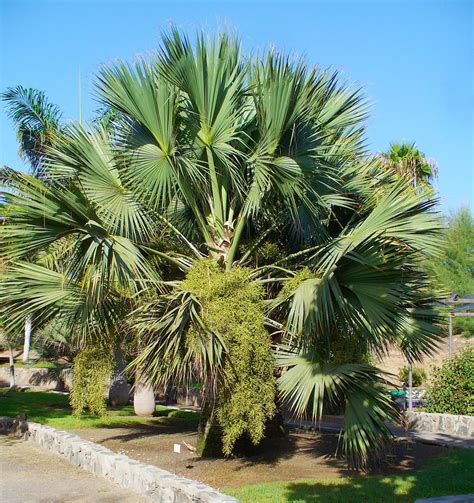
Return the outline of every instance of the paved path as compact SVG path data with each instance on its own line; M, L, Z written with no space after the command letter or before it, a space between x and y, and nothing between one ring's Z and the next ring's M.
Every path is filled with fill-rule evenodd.
M464 437L440 433L418 432L401 428L391 425L390 428L392 432L397 438L404 439L410 439L414 441L428 444L439 445L447 447L474 448L474 438ZM314 430L337 432L341 432L341 425L336 423L316 423L312 421L304 420L296 420L290 417L285 417L284 421L287 426L297 429ZM200 408L194 406L172 405L162 402L161 405L176 409L200 412Z
M474 503L474 494L467 494L469 495L448 496L437 498L416 499L415 503Z
M464 437L440 433L418 432L394 427L390 427L395 436L402 439L407 438L419 442L447 447L454 447L474 449L474 438Z
M144 503L148 500L74 466L52 453L33 443L8 437L0 436L0 502L11 503L83 503L116 503Z
M389 426L392 432L398 439L409 439L414 441L428 444L439 445L447 447L474 448L474 438L464 437L439 433L418 432L393 426ZM301 420L302 421L288 420L284 422L289 426L298 429L312 429L326 431L332 431L337 432L341 431L341 426L333 423L321 423L317 424L313 422Z

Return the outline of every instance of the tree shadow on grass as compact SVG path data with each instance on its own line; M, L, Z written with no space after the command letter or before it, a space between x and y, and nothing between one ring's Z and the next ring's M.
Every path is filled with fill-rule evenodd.
M110 408L107 415L103 417L94 416L85 414L79 418L73 417L69 402L68 396L62 394L33 391L6 391L0 394L0 415L13 417L18 414L25 413L29 421L42 423L59 429L78 430L85 428L136 428L142 425L146 429L151 429L149 434L156 434L158 430L152 430L155 426L164 430L175 430L196 428L199 420L199 414L191 412L158 407L154 416L150 418L141 418L134 415L133 405L117 408Z
M0 393L0 415L13 417L23 413L27 415L29 420L41 422L45 420L52 419L63 418L70 415L71 413L67 396L59 394L51 393L20 391L8 391Z
M323 503L360 502L366 503L379 502L412 502L418 498L472 493L474 489L474 481L472 477L474 466L474 452L466 450L453 450L440 457L430 461L425 467L416 471L388 476L347 477L334 480L289 483L283 487L282 501L308 503Z
M416 482L416 476L412 475L408 475L395 478L373 477L364 477L345 479L336 479L337 484L310 482L309 483L301 482L291 483L286 486L284 493L284 501L311 503L320 503L365 502L363 503L378 502L412 501L409 497L412 488Z

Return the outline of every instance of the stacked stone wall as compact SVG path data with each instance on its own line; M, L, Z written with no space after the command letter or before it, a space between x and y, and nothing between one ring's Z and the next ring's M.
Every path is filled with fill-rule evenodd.
M165 503L238 503L237 499L223 494L206 485L193 480L183 478L161 469L134 460L124 455L117 454L104 447L69 433L36 423L29 423L27 436L30 441L34 441L46 449L63 457L76 466L88 471L97 476L103 477L123 487L143 495L154 501Z
M406 412L408 429L418 432L440 433L470 438L474 438L474 416L469 416L445 414L420 412Z

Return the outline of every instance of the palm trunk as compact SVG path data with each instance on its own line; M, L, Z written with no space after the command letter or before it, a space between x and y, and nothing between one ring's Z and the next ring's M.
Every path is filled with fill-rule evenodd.
M16 388L14 370L14 364L13 351L11 345L8 346L9 352L9 373L10 385L10 389L13 390Z
M24 336L24 342L23 359L24 363L29 361L29 356L31 340L32 320L31 315L30 315L25 319Z
M202 405L199 425L198 430L197 450L196 451L197 455L204 457L222 457L222 432L220 427L217 422L215 410L215 404L207 401L203 401Z
M130 387L126 379L125 364L121 349L118 345L114 350L115 366L109 391L109 401L112 406L120 406L127 405L129 400Z
M142 417L150 417L154 414L156 405L155 402L155 395L153 387L144 380L138 379L135 384L134 395L134 411L137 416Z
M200 420L198 430L198 436L196 454L202 457L222 457L222 431L216 419L215 407L215 403L203 402L202 406ZM272 419L267 420L265 428L265 438L282 438L286 436L283 417L279 404L277 403L278 410ZM258 446L253 445L248 435L244 435L237 440L234 450L234 454L247 456L254 455L258 452Z

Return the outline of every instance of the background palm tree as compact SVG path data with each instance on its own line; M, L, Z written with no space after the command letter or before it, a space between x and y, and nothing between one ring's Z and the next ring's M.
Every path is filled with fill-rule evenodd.
M6 104L7 113L16 125L20 156L29 162L34 173L38 176L43 176L43 163L45 151L48 146L52 145L62 127L61 122L62 113L59 107L49 101L44 92L31 88L26 88L22 86L8 88L0 97Z
M35 89L18 86L10 89L0 95L0 99L5 102L8 114L16 126L20 155L30 163L33 175L43 180L48 181L49 174L45 157L49 148L55 143L64 130L64 126L61 122L62 113L59 107L51 103L44 92ZM121 350L118 346L115 351L116 365L110 390L110 397L112 404L121 405L128 403L129 386L125 376L125 367ZM113 128L115 117L114 112L106 106L98 110L93 122L96 127L102 127L109 132ZM24 343L23 360L28 361L30 351L33 313L26 317L24 331Z
M406 179L415 187L419 185L428 185L438 177L438 170L437 163L433 160L428 158L419 150L414 142L412 143L392 143L388 152L382 153L380 157L385 165L399 176Z
M45 319L58 314L81 327L84 336L95 337L117 331L124 321L137 334L144 349L133 364L137 374L155 383L200 381L205 391L201 428L202 452L219 429L225 453L232 452L238 440L247 434L254 444L262 439L266 422L275 412L274 398L276 391L295 413L319 418L327 410L345 411L343 450L352 463L364 462L391 437L384 420L396 420L396 413L382 387L386 377L368 361L370 351L382 352L393 342L417 359L430 352L441 335L426 276L419 269L422 256L436 252L439 224L432 201L389 178L364 148L365 101L359 92L340 83L337 74L324 73L274 52L254 61L243 56L237 40L225 33L209 41L201 34L194 43L173 29L154 58L133 65L119 64L101 70L97 87L103 103L119 114L110 133L100 125L89 130L78 124L68 127L48 151L47 166L55 186L29 176L12 172L4 174L9 190L4 194L14 210L2 232L7 244L3 253L11 262L1 294L10 298L9 318L37 309ZM23 257L40 250L56 258L50 263L33 265L22 262ZM265 244L275 245L279 252L256 265L259 252ZM121 298L134 299L137 309L128 315L119 309Z
M0 95L0 99L5 102L8 115L13 121L17 129L17 138L19 146L19 153L21 157L29 162L35 176L44 177L45 173L43 161L46 150L54 141L61 129L61 121L62 113L57 105L51 103L44 92L31 88L26 88L22 86L17 86L6 91ZM23 361L28 361L30 351L33 314L26 316L24 330L24 342Z

